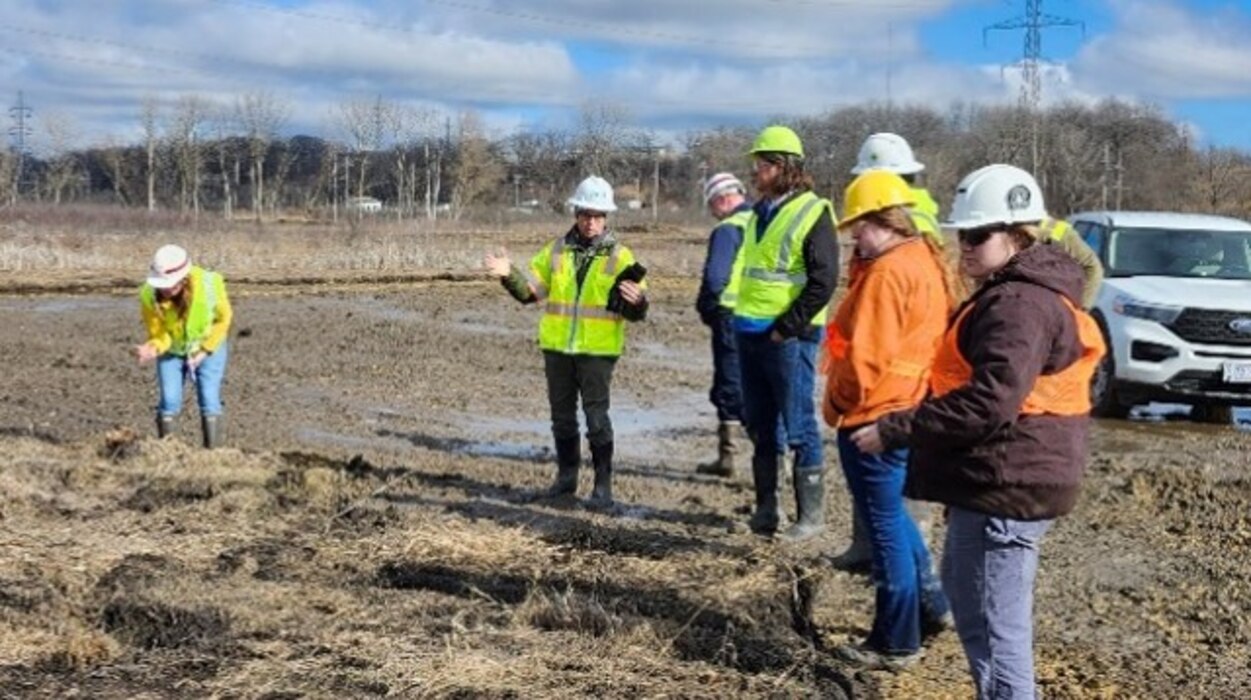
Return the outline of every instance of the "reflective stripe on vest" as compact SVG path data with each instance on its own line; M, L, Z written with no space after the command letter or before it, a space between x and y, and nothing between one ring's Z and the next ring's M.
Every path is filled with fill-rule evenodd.
M202 342L208 336L215 318L216 300L216 286L220 278L219 274L193 265L187 276L191 297L191 305L185 320L178 317L177 309L172 307L162 311L157 301L154 288L145 283L140 289L141 304L161 318L166 331L172 340L168 353L180 356L187 356L199 351Z
M732 311L736 306L745 260L745 248L744 244L752 214L750 208L734 213L722 221L720 225L731 225L740 230L740 244L736 252L729 279L719 299L720 306Z
M539 272L533 269L528 277L541 301L545 301L544 312L539 324L539 344L542 349L569 354L584 354L602 356L619 356L624 348L625 320L619 313L607 311L608 296L616 281L617 274L634 262L633 253L623 245L616 244L605 254L596 254L590 262L582 283L578 284L574 250L568 249L562 237L549 244L550 248L540 253L532 264L546 264L548 283L543 286Z
M1081 356L1067 367L1053 374L1038 376L1034 385L1019 410L1020 415L1043 415L1074 416L1088 414L1091 410L1091 381L1098 364L1107 350L1096 321L1060 294L1065 307L1074 317L1082 350ZM959 332L967 316L976 304L968 304L949 329L940 348L931 373L930 384L933 395L937 398L968 384L973 376L973 369L961 354L958 345Z
M832 210L830 203L810 192L803 192L783 204L761 237L756 236L757 218L754 211L749 219L744 236L744 265L735 312L736 316L758 320L775 319L784 313L799 295L808 280L802 257L803 243L824 210ZM811 320L811 325L824 325L827 311L824 307Z

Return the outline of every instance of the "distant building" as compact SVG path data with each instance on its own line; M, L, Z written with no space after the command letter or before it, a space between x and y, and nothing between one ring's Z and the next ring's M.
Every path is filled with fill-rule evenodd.
M364 213L377 213L382 211L382 202L376 198L365 196L363 197L352 197L347 200L345 207L350 211L354 211Z

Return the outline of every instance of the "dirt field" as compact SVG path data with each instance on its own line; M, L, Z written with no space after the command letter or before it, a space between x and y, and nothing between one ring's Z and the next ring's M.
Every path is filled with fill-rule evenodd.
M533 342L536 311L519 308L494 282L474 281L461 271L428 281L269 284L243 273L231 287L237 313L226 389L228 449L209 453L194 448L199 428L194 408L183 415L176 440L151 439L155 381L126 355L141 336L135 300L104 271L77 293L31 293L26 279L11 278L0 308L0 697L478 698L689 697L969 698L962 653L952 633L938 638L919 667L899 675L850 672L831 656L831 647L867 633L873 597L867 579L829 571L815 555L842 547L850 512L831 443L828 536L801 551L787 551L744 532L752 489L693 474L715 445L705 333L691 307L699 240L668 240L648 322L634 327L615 381L613 414L620 458L616 509L609 513L532 497L553 472L540 358ZM1039 676L1046 698L1243 698L1251 696L1251 433L1159 420L1099 424L1083 502L1046 540L1036 608ZM632 240L645 262L661 248ZM538 247L535 238L511 242L517 251Z

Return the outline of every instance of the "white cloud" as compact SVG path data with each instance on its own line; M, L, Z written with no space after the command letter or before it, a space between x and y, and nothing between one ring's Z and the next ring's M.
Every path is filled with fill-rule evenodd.
M1251 96L1251 50L1251 17L1244 11L1229 8L1213 11L1186 7L1173 2L1145 0L1115 0L1116 26L1111 33L1095 37L1082 48L1071 65L1078 84L1095 93L1138 96L1159 99L1189 99L1243 97Z

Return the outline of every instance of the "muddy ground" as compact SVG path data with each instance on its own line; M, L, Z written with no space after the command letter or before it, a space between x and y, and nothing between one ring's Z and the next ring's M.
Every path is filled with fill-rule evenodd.
M937 638L919 667L899 675L852 672L831 656L831 647L867 633L873 594L865 578L831 572L815 555L842 547L850 510L832 448L828 534L817 544L791 552L744 533L751 488L693 474L715 445L705 333L690 307L694 280L671 275L654 281L651 319L634 328L615 380L613 414L619 444L618 508L596 513L575 500L535 500L552 471L541 360L533 342L536 312L518 308L494 282L471 281L232 286L236 313L226 394L229 448L210 454L193 447L199 432L193 407L183 416L176 440L152 440L153 378L126 356L140 334L136 304L127 290L0 297L0 697L185 697L292 698L753 697L970 698L962 654L952 633ZM1046 698L1239 698L1251 696L1251 433L1164 421L1099 423L1082 504L1046 539L1036 607L1038 678Z

